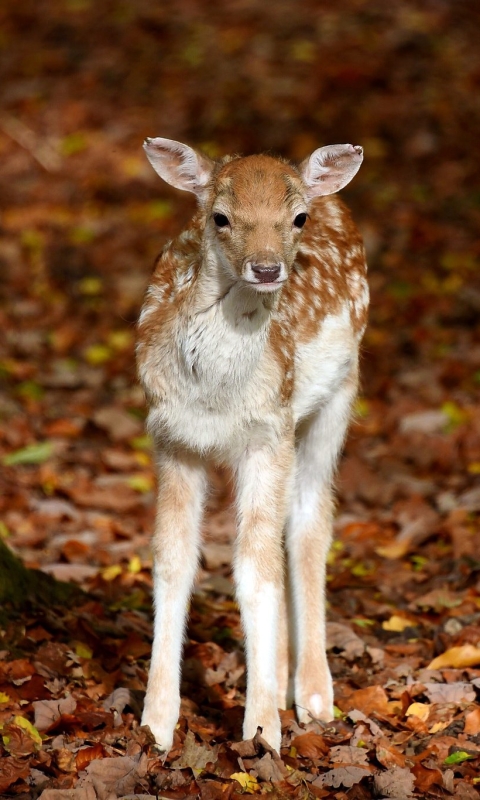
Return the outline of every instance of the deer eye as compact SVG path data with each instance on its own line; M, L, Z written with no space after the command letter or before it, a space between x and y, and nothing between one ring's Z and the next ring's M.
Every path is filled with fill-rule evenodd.
M215 213L214 212L213 217L215 223L218 228L223 228L229 225L229 219L223 214L219 213Z
M293 223L295 227L299 228L300 229L304 226L307 218L307 214L305 213L299 213L295 218Z

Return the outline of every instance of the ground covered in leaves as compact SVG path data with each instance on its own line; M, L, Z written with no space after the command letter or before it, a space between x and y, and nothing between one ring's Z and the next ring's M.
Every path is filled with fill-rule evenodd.
M177 0L171 3L71 0L4 0L1 11L0 205L0 378L1 538L26 564L81 586L85 593L49 606L8 597L0 618L0 796L49 800L114 800L133 796L214 800L258 793L288 798L477 798L480 778L480 405L479 164L478 157L480 60L477 5L469 0L414 2L279 0L272 6L253 0L236 0L214 7L205 0ZM142 139L156 134L181 139L215 153L271 149L298 160L323 143L351 141L365 146L365 164L345 195L364 234L371 269L372 311L364 348L362 391L339 474L336 540L330 556L328 649L335 682L336 720L299 727L292 711L282 712L282 751L276 754L260 736L240 744L245 685L241 630L229 570L233 526L228 476L213 473L201 567L192 604L182 683L182 714L171 753L161 760L140 720L152 635L149 537L154 515L154 476L149 443L143 433L144 401L134 379L134 325L155 254L192 211L192 200L160 184L141 153Z

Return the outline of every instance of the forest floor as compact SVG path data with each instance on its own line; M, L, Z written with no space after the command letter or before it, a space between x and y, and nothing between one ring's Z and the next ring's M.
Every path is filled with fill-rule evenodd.
M2 4L0 158L0 380L0 537L27 565L81 586L85 593L65 604L6 603L0 619L0 797L51 800L114 800L131 796L215 800L259 793L284 798L479 798L480 780L480 332L478 147L480 58L475 3L370 3L340 0L333 11L326 2L280 0L270 11L252 0L236 0L212 13L206 0L131 4L107 0L99 11L90 0L13 3ZM155 482L150 443L144 432L145 403L134 372L135 323L156 252L192 213L192 201L161 184L142 155L141 143L147 134L186 139L211 154L272 149L297 159L330 140L364 144L365 164L345 196L364 234L371 271L372 309L362 357L362 388L339 472L335 540L328 562L328 653L335 684L336 718L329 724L297 725L293 711L282 712L283 740L279 755L260 740L240 744L245 690L243 643L230 569L234 522L228 476L213 472L199 575L192 601L182 680L182 713L171 753L160 759L140 721L152 640L150 533L153 527Z

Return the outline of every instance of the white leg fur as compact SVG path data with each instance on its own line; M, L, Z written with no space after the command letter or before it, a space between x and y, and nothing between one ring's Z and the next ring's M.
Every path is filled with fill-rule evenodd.
M237 466L237 497L239 524L234 565L237 593L246 640L247 692L243 734L245 739L254 737L258 726L263 727L263 737L278 751L281 741L280 722L277 707L277 675L276 670L278 623L278 614L283 592L283 532L287 498L289 493L293 452L293 444L289 437L278 446L276 453L270 448L246 452Z
M154 558L154 602L155 606L154 637L149 677L142 721L142 725L149 725L159 748L167 752L172 746L174 730L178 720L180 704L180 662L188 600L195 576L198 562L200 524L205 488L205 473L202 464L192 459L170 458L162 454L159 460L157 521L152 546Z
M356 391L356 376L347 382L329 402L301 431L297 447L297 468L286 541L290 576L292 584L295 625L295 637L296 665L294 694L298 720L307 723L313 718L328 720L333 719L333 685L326 657L325 614L325 582L326 560L331 540L333 502L331 488L331 476L344 438L352 400Z

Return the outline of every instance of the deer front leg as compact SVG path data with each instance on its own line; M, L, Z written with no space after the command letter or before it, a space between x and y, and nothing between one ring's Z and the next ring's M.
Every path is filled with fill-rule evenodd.
M178 720L180 705L180 662L188 601L197 569L202 508L205 491L205 471L202 464L193 458L168 455L161 453L158 460L158 497L156 527L152 543L154 566L154 604L155 608L154 633L150 670L141 725L149 725L159 749L167 751L171 748L174 730Z
M294 639L296 661L294 693L298 720L307 724L313 718L329 721L333 718L333 684L326 657L325 602L326 560L331 540L333 505L331 484L333 471L344 438L352 400L356 392L356 370L330 402L298 431L296 459L297 467L286 539L289 573L292 584L292 595L295 626Z
M239 522L234 565L237 593L246 640L247 692L243 733L245 740L255 735L258 726L262 726L264 738L279 751L281 740L280 722L277 705L277 640L279 624L279 611L283 593L283 531L293 458L293 436L277 445L249 449L237 464L237 498Z

